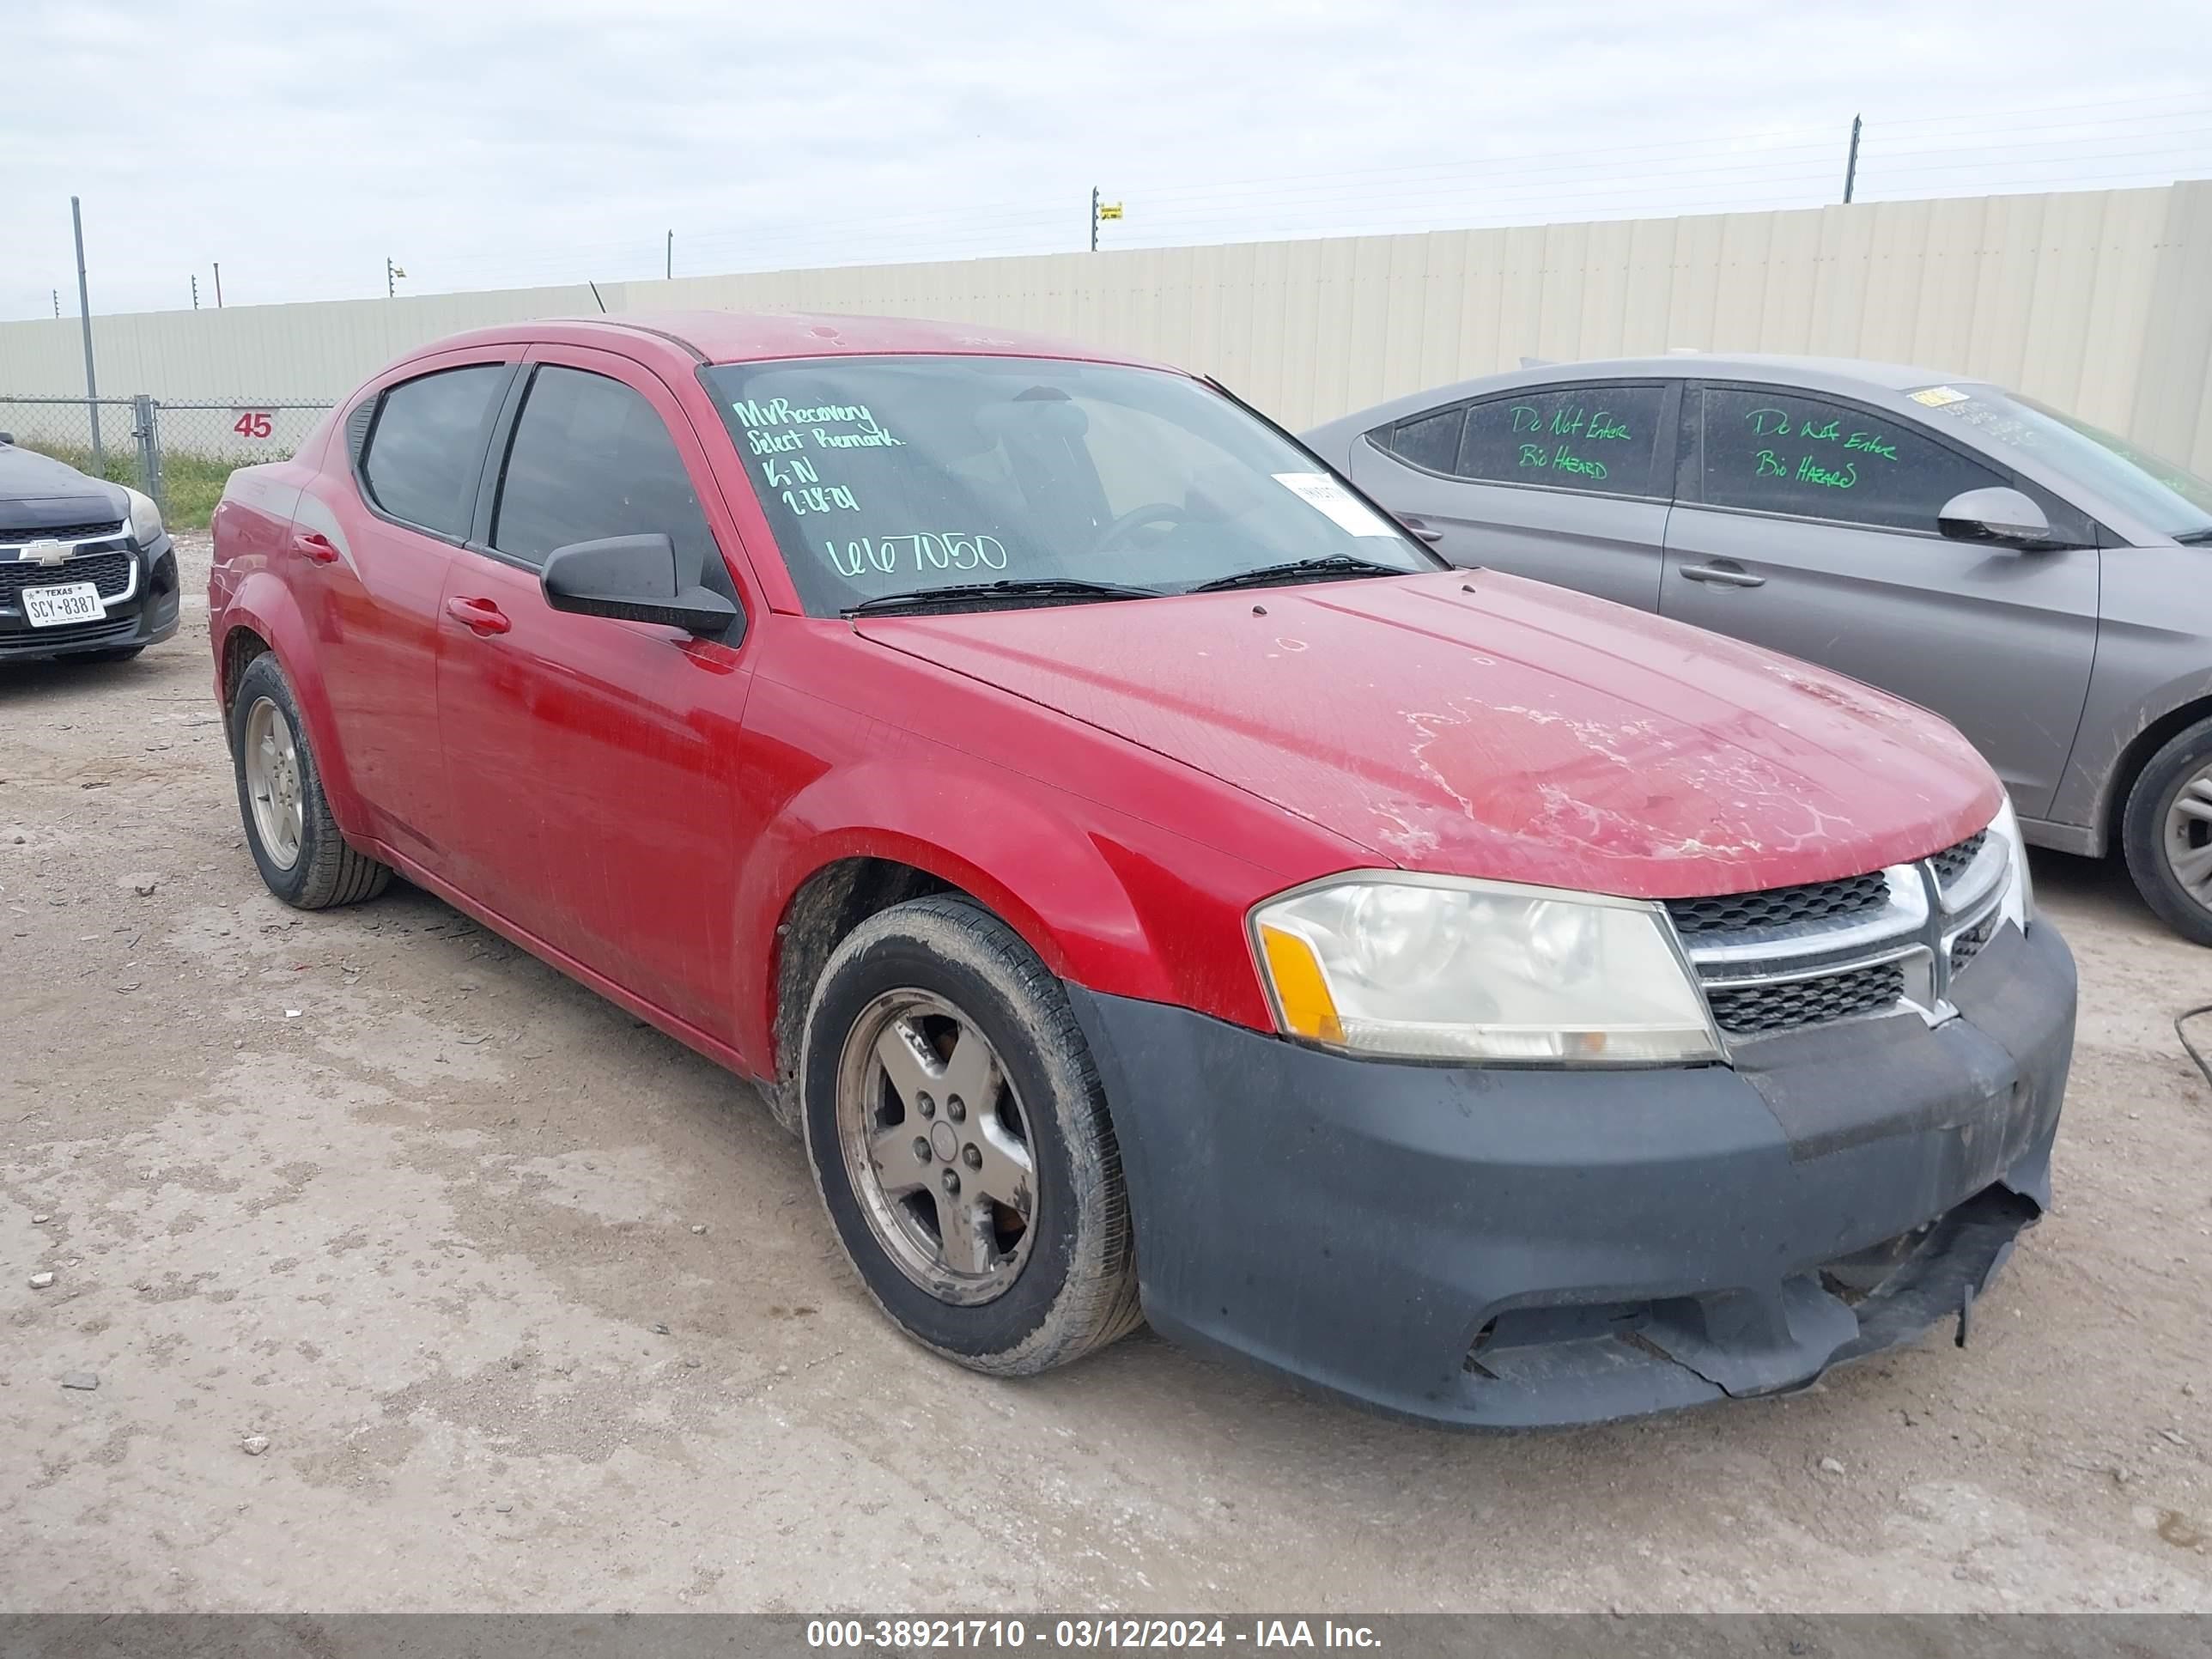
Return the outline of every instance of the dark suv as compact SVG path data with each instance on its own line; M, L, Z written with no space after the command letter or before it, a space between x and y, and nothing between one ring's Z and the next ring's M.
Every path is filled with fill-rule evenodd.
M55 459L15 445L11 434L0 434L0 661L73 657L101 661L124 660L175 633L179 620L179 594L176 556L156 503L142 493L86 475Z

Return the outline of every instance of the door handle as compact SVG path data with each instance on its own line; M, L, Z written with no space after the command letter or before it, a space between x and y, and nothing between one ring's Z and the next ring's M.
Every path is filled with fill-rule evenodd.
M466 624L480 638L508 632L512 624L494 601L483 599L455 596L446 600L446 609L449 614Z
M337 562L341 556L336 546L321 533L311 531L294 532L290 543L291 550L314 562L325 564Z
M1748 572L1730 562L1717 564L1686 565L1679 568L1679 574L1686 579L1711 585L1745 588L1751 588L1764 585L1765 578Z
M1430 544L1440 543L1443 537L1443 532L1428 526L1419 518L1408 516L1399 520L1402 527L1419 540Z

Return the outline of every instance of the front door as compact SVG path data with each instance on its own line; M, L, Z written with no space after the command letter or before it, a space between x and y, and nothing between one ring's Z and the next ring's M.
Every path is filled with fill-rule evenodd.
M726 641L698 640L674 628L555 612L544 599L538 572L556 547L611 536L659 532L704 552L707 583L738 599L702 496L730 535L702 452L678 405L653 375L627 360L580 348L533 350L529 380L478 520L481 538L452 562L443 592L437 687L442 744L465 890L518 927L671 1014L726 1041L731 1033L737 772L749 663L738 629Z
M1999 773L2023 817L2044 817L2058 785L2083 707L2096 641L2100 556L2094 544L2029 552L1945 539L1936 529L1940 507L1958 492L2015 482L1905 419L1844 401L1762 387L1706 386L1698 394L1703 428L1667 532L1662 613L1837 670L1932 709L1954 723Z
M1351 477L1452 563L1507 570L1653 611L1658 605L1662 542L1673 472L1672 383L1649 380L1639 383L1532 386L1407 418L1352 449Z

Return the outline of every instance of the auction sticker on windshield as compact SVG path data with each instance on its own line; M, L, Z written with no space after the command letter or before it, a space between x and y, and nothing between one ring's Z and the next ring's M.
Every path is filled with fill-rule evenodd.
M34 628L60 626L100 620L105 613L95 585L88 582L25 589L22 597L27 621Z
M1397 538L1401 532L1328 476L1320 473L1273 473L1273 479L1353 536Z

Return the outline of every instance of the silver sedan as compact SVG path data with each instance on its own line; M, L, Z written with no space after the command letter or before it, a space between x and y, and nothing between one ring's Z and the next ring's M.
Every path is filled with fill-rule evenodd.
M1674 617L1846 672L1942 713L1978 745L2003 778L2029 842L2080 854L2122 854L2143 897L2178 931L2212 945L2212 482L2039 404L1985 382L1878 362L1805 358L1680 355L1534 368L1402 398L1310 432L1307 443L1455 563L1510 569Z

